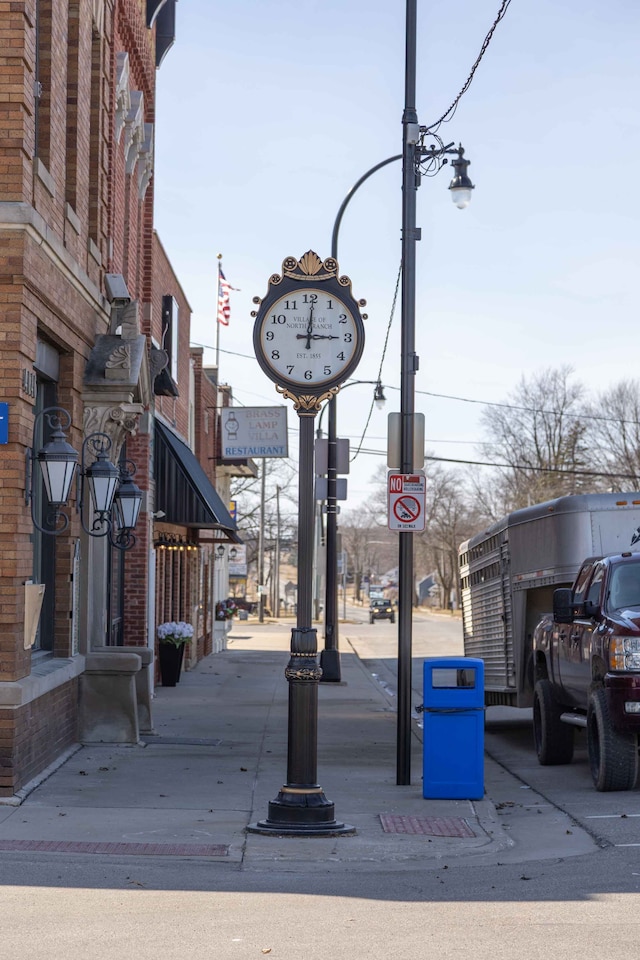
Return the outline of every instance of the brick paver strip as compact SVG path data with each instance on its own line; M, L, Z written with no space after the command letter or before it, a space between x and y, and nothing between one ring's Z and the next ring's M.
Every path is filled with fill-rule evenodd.
M140 738L147 746L162 745L193 746L217 746L222 743L221 739L184 737L166 737L154 735L145 735Z
M0 840L0 851L35 851L49 853L68 853L146 856L218 857L228 856L229 845L182 844L103 842L32 840Z
M384 832L417 835L427 835L445 837L475 837L476 835L463 818L451 817L421 817L386 814L379 814L380 819Z

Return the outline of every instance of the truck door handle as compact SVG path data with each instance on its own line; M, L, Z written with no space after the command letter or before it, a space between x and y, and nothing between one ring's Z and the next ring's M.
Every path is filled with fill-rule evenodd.
M571 642L579 642L581 638L580 634L571 634L570 637Z

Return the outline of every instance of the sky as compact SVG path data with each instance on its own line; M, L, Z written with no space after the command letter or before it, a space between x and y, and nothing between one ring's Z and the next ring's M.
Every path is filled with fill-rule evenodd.
M638 112L640 13L636 0L512 0L454 116L438 131L446 143L462 142L475 188L471 206L460 212L449 199L450 166L423 181L417 195L417 223L423 234L417 246L416 307L416 410L425 414L426 446L436 457L482 460L480 418L486 403L504 401L522 378L569 363L593 396L622 379L638 377L637 359L640 196L635 159L640 153ZM405 61L405 4L400 0L179 0L175 42L158 71L156 100L155 225L193 311L191 342L206 346L204 363L215 364L218 253L232 287L230 324L220 330L220 380L232 385L236 404L265 407L282 401L252 355L253 297L266 295L268 280L286 257L311 251L329 257L333 224L342 201L355 182L375 164L402 151ZM390 164L373 175L354 196L339 227L339 272L350 276L355 297L367 299L366 346L354 379L377 380L401 256L401 163ZM463 88L502 0L418 0L416 105L422 126L438 121ZM400 410L400 304L398 300L382 370L387 406L372 413L363 447L381 454L359 454L351 464L346 509L353 510L371 494L370 478L386 456L387 413ZM355 385L338 397L338 434L357 448L368 417L373 386ZM291 454L297 453L297 414L288 412Z

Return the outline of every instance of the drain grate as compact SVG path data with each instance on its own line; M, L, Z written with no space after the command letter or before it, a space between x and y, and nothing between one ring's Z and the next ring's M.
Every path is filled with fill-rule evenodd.
M218 746L223 742L219 739L194 738L148 735L150 736L142 736L141 739L146 745L168 745L203 746Z
M229 845L194 844L174 843L170 844L154 843L98 842L30 840L0 840L0 851L37 851L47 853L69 853L123 855L128 856L171 856L194 857L218 857L229 856Z
M380 819L384 832L414 835L424 835L444 837L475 837L476 835L464 818L452 817L422 817L387 814L379 814Z

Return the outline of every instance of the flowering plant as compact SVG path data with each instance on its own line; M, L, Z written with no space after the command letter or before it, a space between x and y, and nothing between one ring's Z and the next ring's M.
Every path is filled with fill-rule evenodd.
M183 621L178 622L167 622L158 626L157 633L160 642L180 646L191 641L193 634L193 626Z
M219 602L216 606L216 619L221 620L230 620L237 612L237 606L232 598L227 600Z

